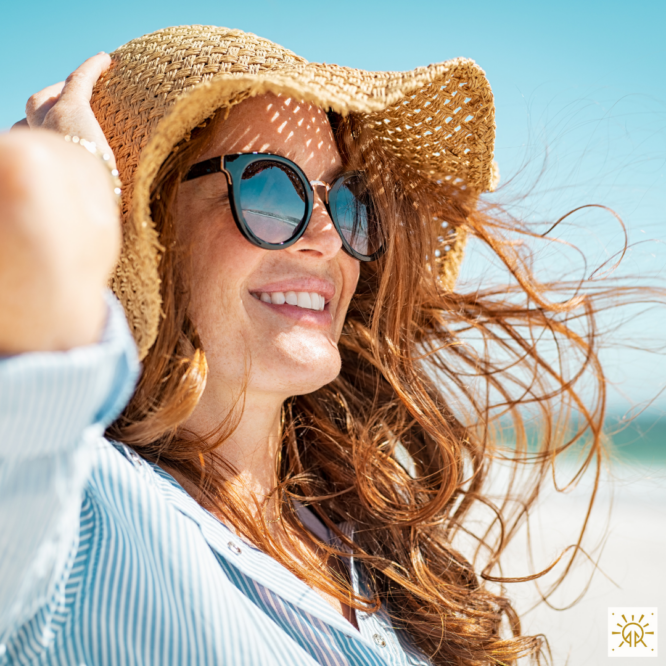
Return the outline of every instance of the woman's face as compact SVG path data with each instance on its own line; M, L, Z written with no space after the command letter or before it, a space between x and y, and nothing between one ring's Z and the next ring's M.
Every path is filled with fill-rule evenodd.
M359 262L346 254L321 198L321 188L316 188L313 215L305 233L294 245L279 251L264 250L251 244L238 232L229 205L225 175L213 174L182 183L176 201L176 219L179 247L187 248L185 269L191 292L189 314L201 336L209 366L207 391L220 392L235 390L248 378L247 390L285 397L312 392L334 379L340 371L340 357L337 345L348 307L359 277ZM285 156L300 166L309 180L332 182L343 167L326 113L316 107L273 95L263 95L246 100L233 108L227 120L221 125L201 160L225 154L258 151ZM326 301L324 311L279 303L287 292L315 294ZM302 295L298 302L308 301Z

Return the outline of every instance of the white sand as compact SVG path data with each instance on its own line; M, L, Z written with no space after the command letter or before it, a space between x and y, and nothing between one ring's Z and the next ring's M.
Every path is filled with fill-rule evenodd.
M599 545L601 538L606 534L602 552L598 547L592 554L600 559L600 571L582 559L552 600L559 606L573 601L593 574L589 589L581 601L569 610L557 611L542 604L523 616L524 634L544 633L549 640L555 665L582 666L610 665L617 666L636 664L636 658L608 658L607 608L612 606L637 607L659 607L663 625L666 621L666 468L626 468L612 470L616 477L613 493L610 482L604 480L591 520L589 537L586 542L589 546ZM546 494L531 525L536 563L541 566L552 561L556 552L573 541L583 518L590 484L586 481L569 495ZM520 612L529 609L537 597L533 582L510 585L508 591ZM526 568L524 530L511 548L507 564L508 573L520 575ZM660 656L645 662L649 664L666 664L666 637L660 647Z

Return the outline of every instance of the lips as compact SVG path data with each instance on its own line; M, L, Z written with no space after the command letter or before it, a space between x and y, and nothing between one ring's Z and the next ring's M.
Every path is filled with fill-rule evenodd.
M329 323L335 309L334 301L337 290L334 281L325 278L310 275L306 276L292 277L265 283L250 287L250 293L253 297L280 313L299 320L317 322L321 325Z

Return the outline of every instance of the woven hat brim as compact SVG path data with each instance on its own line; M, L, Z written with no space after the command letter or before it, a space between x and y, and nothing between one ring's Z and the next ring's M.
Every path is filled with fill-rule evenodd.
M368 72L332 65L310 63L267 73L251 74L221 74L183 93L170 107L155 128L142 151L134 178L131 222L135 260L126 263L121 272L134 294L142 293L141 304L134 303L132 329L142 333L137 338L140 356L145 356L156 338L161 310L160 282L157 270L160 247L150 214L150 190L160 168L175 146L197 126L221 108L233 106L248 98L268 92L292 97L343 114L362 114L367 127L396 159L407 161L431 178L452 180L476 194L494 187L493 153L495 130L492 92L482 69L471 60L460 58L406 72ZM462 255L463 236L447 261L445 279L450 287L454 285Z

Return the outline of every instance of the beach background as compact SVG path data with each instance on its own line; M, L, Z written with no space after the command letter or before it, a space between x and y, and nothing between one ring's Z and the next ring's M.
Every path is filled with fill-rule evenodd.
M614 441L616 460L603 468L598 489L583 544L584 552L578 555L571 571L547 603L539 603L540 596L563 570L567 557L540 581L510 584L505 588L520 614L525 633L546 635L552 652L553 664L574 666L629 665L637 663L631 656L608 658L608 608L613 607L657 607L661 616L661 651L652 663L666 663L666 645L663 640L666 603L666 461L664 454L666 435L662 420L656 428L653 416L638 419ZM542 494L530 516L528 550L528 531L524 527L510 545L504 560L504 575L519 576L545 569L569 546L575 544L585 517L594 479L589 475L568 493L557 493L551 487ZM570 479L574 471L573 464L565 461L557 466L556 474L560 484ZM495 480L501 486L504 476L499 469ZM621 641L611 635L612 646L618 648ZM622 654L631 655L626 645ZM647 642L651 648L659 641Z
M110 51L134 37L170 25L197 23L237 27L281 43L312 61L324 61L373 70L402 70L459 56L471 57L485 69L495 94L497 110L497 158L504 185L488 200L508 204L512 212L545 226L583 203L605 204L616 212L628 229L630 248L616 274L653 282L666 278L666 38L666 2L657 0L539 3L526 1L457 3L420 0L374 0L321 3L286 0L181 3L174 0L101 3L65 0L55 3L38 0L29 4L5 3L0 11L0 129L20 119L29 94L66 77L84 59L101 50ZM666 312L640 304L599 319L610 345L601 353L610 381L608 429L614 432L636 413L633 423L611 438L615 453L603 473L587 539L591 560L582 559L552 600L554 606L566 607L589 582L584 599L568 610L559 611L542 604L529 611L538 596L532 583L513 584L508 591L524 614L524 630L548 635L555 665L580 666L631 663L607 657L607 608L611 606L658 607L666 624L666 392ZM603 209L584 209L558 228L558 237L581 246L590 260L587 266L571 255L561 256L545 251L535 259L545 272L565 267L571 276L585 276L605 260L611 265L623 245L622 225ZM561 549L574 542L585 513L592 480L588 477L569 493L546 492L535 511L531 531L535 568L549 564ZM462 282L481 285L497 267L483 250L471 243L463 267ZM525 532L512 546L508 567L515 576L532 566L525 556ZM652 663L666 663L666 637L659 656ZM570 463L564 462L557 469L565 477ZM495 483L503 483L500 469Z

